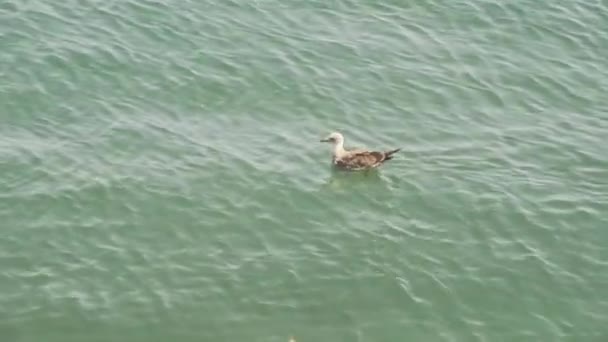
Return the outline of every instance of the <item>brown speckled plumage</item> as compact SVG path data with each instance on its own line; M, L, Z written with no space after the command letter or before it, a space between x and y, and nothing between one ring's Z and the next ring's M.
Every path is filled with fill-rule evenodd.
M396 153L400 149L395 149L395 150L383 152L377 151L368 151L356 153L351 153L344 156L335 160L335 165L340 168L344 169L353 170L357 170L373 168L380 166L384 162L392 159L392 154Z
M333 145L332 161L333 165L340 169L353 171L360 170L365 170L375 168L381 165L385 162L392 159L392 155L401 149L395 149L387 151L372 151L363 149L349 150L344 149L344 138L340 133L334 132L321 141L326 142L331 142Z

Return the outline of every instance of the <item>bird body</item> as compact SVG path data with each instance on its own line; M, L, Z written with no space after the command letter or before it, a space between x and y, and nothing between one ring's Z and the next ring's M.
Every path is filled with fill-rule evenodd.
M399 151L399 148L386 151L373 151L365 149L352 149L348 150L344 148L344 138L342 134L338 132L333 132L320 142L329 142L333 144L332 157L332 164L336 167L340 169L352 171L366 170L375 168L381 165L385 162L393 158L393 154Z

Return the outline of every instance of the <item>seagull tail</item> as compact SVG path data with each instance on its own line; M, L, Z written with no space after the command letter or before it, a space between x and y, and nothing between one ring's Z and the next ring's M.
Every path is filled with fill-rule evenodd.
M385 160L390 160L394 157L392 155L401 150L401 148L399 148L385 152Z

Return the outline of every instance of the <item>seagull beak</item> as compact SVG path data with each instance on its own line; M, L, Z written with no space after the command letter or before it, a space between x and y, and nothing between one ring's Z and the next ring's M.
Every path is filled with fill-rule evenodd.
M327 142L330 140L328 139L321 139L320 142Z

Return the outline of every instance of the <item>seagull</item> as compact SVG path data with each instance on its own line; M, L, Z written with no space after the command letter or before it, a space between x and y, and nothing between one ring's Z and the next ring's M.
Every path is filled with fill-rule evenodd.
M400 150L400 148L387 151L372 151L364 149L356 149L346 150L344 147L344 138L342 134L338 132L333 132L325 138L320 140L320 142L329 142L333 145L332 158L332 164L340 169L352 171L367 170L375 168L387 161L392 159L392 155Z

